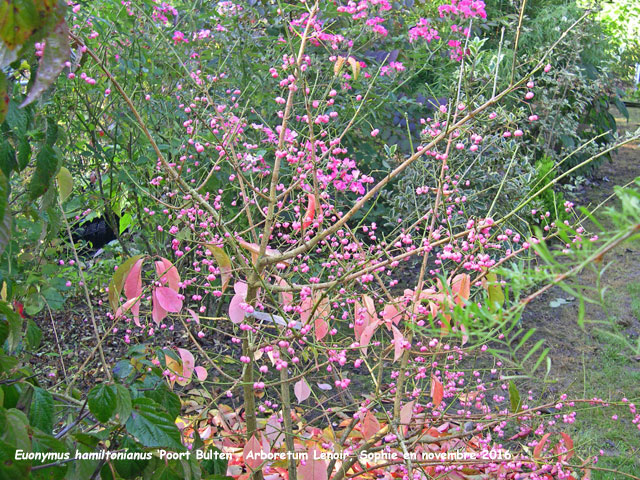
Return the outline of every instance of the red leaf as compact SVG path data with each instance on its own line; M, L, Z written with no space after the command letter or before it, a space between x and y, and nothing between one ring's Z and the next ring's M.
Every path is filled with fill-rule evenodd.
M394 363L402 357L404 349L403 350L404 337L402 333L394 326L392 326L393 333L394 337Z
M367 441L380 431L380 425L374 414L370 411L368 411L364 418L362 422L363 432L364 437Z
M546 433L540 440L534 449L533 454L534 459L539 459L542 451L547 441L551 434L552 433Z
M326 480L328 479L326 462L321 457L321 452L314 444L308 451L307 461L305 465L301 465L298 469L298 477L302 480Z
M156 287L155 292L158 300L161 307L168 312L172 312L177 313L182 309L183 303L181 298L179 294L174 290L170 288L166 287Z
M432 374L431 381L431 395L435 409L441 404L444 394L444 389L442 383Z
M574 455L574 444L572 438L567 434L563 432L560 433L564 441L565 446L568 451L565 456L564 460L567 461Z
M166 317L168 313L160 304L157 294L157 289L153 289L152 294L152 319L158 326Z
M261 465L263 461L261 460L260 456L263 451L262 447L261 442L257 440L254 434L244 447L243 451L243 455L244 463L252 470L257 470Z
M135 262L125 279L124 288L125 295L128 300L142 296L142 287L141 270L144 259L143 257ZM137 326L139 324L139 314L140 302L139 300L130 308Z
M161 257L161 260L155 262L156 272L162 284L168 284L170 288L176 292L179 290L180 278L177 268L168 260L165 258Z
M304 378L295 383L294 388L294 392L298 401L298 402L302 402L307 399L310 395L311 391L309 386Z

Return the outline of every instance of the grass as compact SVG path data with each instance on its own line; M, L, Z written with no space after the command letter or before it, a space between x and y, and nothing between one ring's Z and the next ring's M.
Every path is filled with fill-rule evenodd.
M640 473L640 430L631 421L632 417L627 406L606 408L591 407L579 413L572 434L576 445L576 449L582 456L599 455L597 467L616 470L634 475ZM582 358L582 382L583 392L573 392L587 398L597 397L607 400L618 401L624 396L640 407L640 362L636 361L620 339L615 337L623 332L610 332L606 334L596 332L592 340L599 348L598 355L588 361ZM631 310L636 319L640 321L640 281L627 285L627 292L621 291L618 295L628 294L631 299ZM592 471L592 480L617 480L625 477L615 473L602 471ZM617 315L624 302L610 302L611 315ZM618 421L611 420L613 413L618 415Z

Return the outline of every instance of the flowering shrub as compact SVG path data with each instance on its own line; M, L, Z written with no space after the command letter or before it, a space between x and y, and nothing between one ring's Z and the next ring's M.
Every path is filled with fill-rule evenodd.
M543 250L543 241L559 236L568 244L566 255L598 240L565 228L530 204L549 184L520 192L517 178L533 172L518 162L519 144L537 118L529 111L537 81L552 71L546 54L501 90L485 88L479 96L465 83L480 46L470 44L474 25L488 18L483 1L452 0L439 6L439 20L433 21L384 1L282 4L218 2L214 13L180 4L123 2L100 11L74 5L69 13L75 58L58 87L62 100L47 108L53 116L68 108L77 111L67 135L71 170L87 175L83 162L89 161L103 202L118 214L118 238L125 256L106 287L110 310L102 333L91 309L96 345L106 380L89 391L87 409L104 429L100 438L78 433L71 442L96 445L108 436L105 451L126 448L157 452L140 463L95 464L92 475L201 477L339 479L347 477L406 478L586 478L592 458L581 459L563 425L573 423L578 405L624 405L638 423L635 407L627 401L561 398L541 404L531 391L525 399L509 376L512 370L538 372L547 354L538 347L518 352L530 334L515 329L524 304L497 275L500 267ZM419 125L414 135L406 118L408 152L389 142L394 132L378 117L396 106L377 106L403 82L408 71L444 64L457 72L454 89L413 122ZM415 208L384 230L367 212L407 171L419 178ZM101 345L109 335L130 346L129 355L110 370ZM479 174L465 174L474 164L504 181L488 201ZM366 49L410 44L416 56L378 58ZM537 219L539 232L519 232L508 222L525 210ZM156 345L158 331L181 330L190 347ZM63 216L68 238L72 236L66 216L74 207L64 194L48 207ZM122 236L134 217L143 238L126 246ZM83 423L86 407L62 397L80 409L76 421L55 434L62 437ZM358 142L364 138L377 148L371 163L360 155ZM496 355L489 368L470 365L477 352ZM36 472L49 466L43 462L16 464L20 472ZM229 454L201 464L189 452ZM83 264L72 241L69 248L84 284ZM522 108L509 114L499 105L506 100L522 102ZM185 453L185 458L162 458L162 447ZM4 305L2 311L13 326L18 316ZM635 231L635 215L620 231ZM494 207L503 194L511 208ZM220 353L209 349L211 338L220 344ZM36 424L50 436L54 425ZM21 428L29 422L14 411ZM128 83L135 73L140 90ZM66 181L57 178L60 194Z

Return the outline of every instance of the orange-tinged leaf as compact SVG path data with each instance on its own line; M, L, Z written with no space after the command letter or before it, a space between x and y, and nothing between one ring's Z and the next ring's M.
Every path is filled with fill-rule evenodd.
M338 75L342 68L346 60L346 58L342 56L338 56L335 63L334 64L334 75Z
M360 64L355 58L350 56L348 59L348 63L350 64L352 71L353 81L357 80L358 77L361 69L361 65Z
M444 395L444 389L442 384L435 375L431 375L431 395L434 407L437 408L442 402Z
M211 253L214 257L220 271L221 279L221 290L223 293L226 289L232 277L232 265L230 257L226 253L223 248L210 244L206 246Z
M308 193L308 202L306 211L303 218L302 225L303 230L307 228L312 224L315 217L316 204L316 200L314 195Z
M371 411L367 411L366 415L362 421L362 428L363 436L367 441L380 431L380 424L376 417Z
M470 293L470 276L467 274L459 274L454 277L451 283L451 289L454 295L455 302L460 305L469 299Z

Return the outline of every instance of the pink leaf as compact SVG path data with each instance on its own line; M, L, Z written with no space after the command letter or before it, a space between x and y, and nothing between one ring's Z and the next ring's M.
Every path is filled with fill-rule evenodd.
M172 312L176 313L182 310L183 302L179 294L174 290L170 288L166 287L157 287L155 290L156 295L161 307L168 312Z
M283 305L287 306L291 304L293 301L293 294L290 292L280 292L280 293L282 300ZM288 283L283 279L276 275L274 276L279 286L285 288L289 287Z
M378 324L374 322L369 324L364 330L361 335L359 344L362 348L362 354L367 355L368 346L370 341L378 326Z
M196 374L197 378L201 381L203 381L207 379L208 373L206 369L201 366L197 366L193 369Z
M271 415L267 421L265 428L265 435L273 447L277 449L283 443L283 439L282 426L278 419L277 415L273 414L275 415Z
M232 322L237 324L243 322L245 315L245 311L241 308L240 304L244 302L244 297L239 294L235 294L232 298L229 305L229 316Z
M357 300L354 303L355 314L354 325L354 331L356 340L360 342L362 333L369 324L370 317ZM362 324L358 324L358 321L362 321Z
M154 288L152 292L152 318L154 322L158 325L167 317L168 312L162 307L158 298L157 292L157 288Z
M244 447L243 452L244 463L252 470L257 470L261 466L262 462L260 458L263 451L261 443L257 438L256 440L255 433L246 444Z
M301 322L302 326L306 326L309 321L310 316L314 306L313 301L311 297L306 297L301 304Z
M406 404L401 408L400 415L400 421L401 425L407 426L410 424L413 414L413 407L416 401L411 401Z
M189 379L192 375L195 365L195 360L192 354L187 349L177 348L178 352L182 361L183 372L182 376L186 379Z
M302 465L298 468L298 477L302 480L328 480L326 461L321 458L321 451L314 444L309 450L308 448L306 464Z
M386 304L382 313L381 314L382 318L387 322L390 322L396 325L398 325L402 315L398 311L395 305L391 304Z
M305 379L304 378L295 383L294 388L294 392L299 402L303 402L305 400L310 396L311 392L310 388Z
M160 282L163 284L168 284L170 288L178 293L180 281L180 277L177 269L168 259L161 257L161 260L155 262L156 270L157 275L160 277Z
M191 309L187 309L187 311L191 316L195 323L199 325L200 323L199 319L199 315L194 311Z
M142 296L142 287L141 270L144 259L142 258L135 262L125 279L124 288L125 295L128 300ZM131 308L135 323L139 325L139 314L140 302L138 299Z
M402 333L394 326L392 326L393 333L394 339L394 363L402 357L404 349L403 350L404 337Z
M380 431L380 426L379 422L371 411L367 411L367 413L362 421L363 435L367 441L373 437L377 433Z
M140 301L135 297L131 299L126 301L123 305L118 308L115 314L115 318L113 319L117 319L119 318L123 315L130 309L132 309L134 303L138 303ZM140 326L139 319L140 318L135 318L134 320L137 325Z
M247 291L248 287L246 283L244 282L239 281L234 283L234 292L238 295L239 295L244 299L246 296Z
M321 317L317 317L315 320L315 334L316 340L320 341L327 335L329 330L327 322Z

